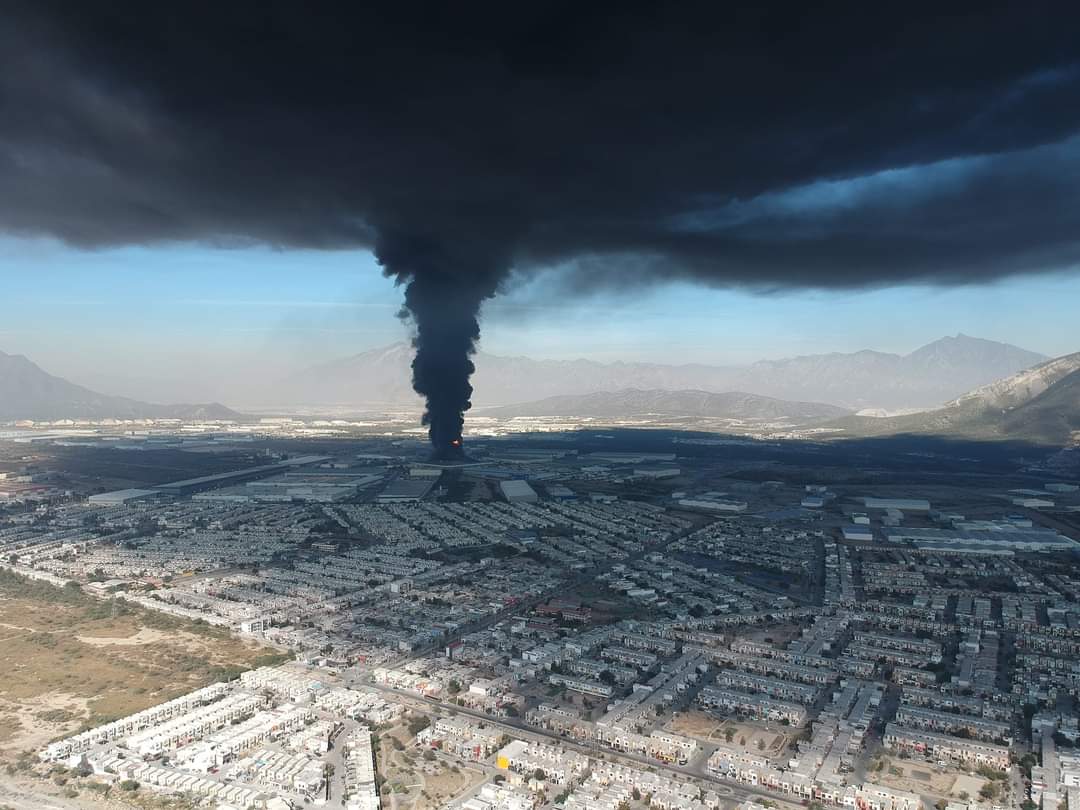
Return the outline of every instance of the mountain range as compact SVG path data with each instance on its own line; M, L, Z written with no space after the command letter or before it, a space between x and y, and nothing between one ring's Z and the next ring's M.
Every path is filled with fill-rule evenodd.
M165 418L221 420L242 418L239 414L218 403L162 405L102 394L48 373L24 356L7 354L0 350L0 419L9 420L105 419L110 418L124 419Z
M928 434L977 438L1015 438L1060 445L1080 440L1080 351L1048 361L973 390L936 409L891 418L844 417L831 424L847 433L859 435Z
M890 410L936 407L968 391L1048 360L1046 356L1004 343L960 335L939 339L905 355L869 351L808 355L788 359L761 361L746 366L676 365L649 363L544 360L477 353L473 404L480 407L527 403L552 397L632 390L700 391L718 393L737 391L775 399L823 403L854 411L870 408ZM285 405L368 406L419 406L410 383L412 348L404 342L306 369L277 384L265 400Z
M778 420L831 427L839 435L860 436L910 433L992 438L1011 437L1056 444L1080 441L1080 352L1049 360L1016 347L961 335L938 340L908 355L862 352L802 357L735 368L716 366L544 361L479 355L476 382L479 402L496 402L476 408L479 414L497 416L572 416L611 419L645 416ZM33 420L122 418L243 419L242 415L218 403L164 405L102 394L48 373L24 356L0 353L0 420ZM301 402L334 402L358 409L379 403L411 407L420 405L409 383L410 346L397 344L311 369L293 378L289 385ZM881 418L852 414L856 406L871 402L906 408L937 391L944 404L915 413ZM719 388L731 377L760 386L759 391L676 387L687 380L711 380ZM874 392L874 397L844 402L843 391ZM565 389L524 403L530 392ZM758 392L777 388L797 394L789 398ZM660 382L649 387L624 383L639 380ZM497 403L499 399L515 399L514 405Z

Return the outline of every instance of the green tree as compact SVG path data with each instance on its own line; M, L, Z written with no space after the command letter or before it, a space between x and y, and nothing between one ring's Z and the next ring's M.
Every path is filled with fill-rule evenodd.
M987 781L980 789L979 794L984 800L991 801L997 798L1000 793L1000 789L998 785L995 781Z
M411 735L415 736L430 726L430 720L427 716L421 715L410 720L408 724L408 729Z

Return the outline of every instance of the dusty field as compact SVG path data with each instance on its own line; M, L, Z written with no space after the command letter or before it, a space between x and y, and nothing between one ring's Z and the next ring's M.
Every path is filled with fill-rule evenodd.
M382 805L387 810L435 810L446 805L450 800L482 782L485 777L479 766L459 761L447 755L433 753L426 758L423 750L415 745L414 738L404 723L379 732L379 745L377 761L378 772L384 781Z
M73 588L60 589L0 571L0 663L5 675L0 681L0 757L7 759L19 751L38 747L54 738L137 711L253 666L282 659L275 650L231 637L225 631L134 608L120 602L101 602Z
M788 643L801 637L802 625L798 624L789 624L766 628L753 628L743 634L746 639L783 646Z
M425 762L424 765L428 767L422 775L427 795L416 806L417 810L434 810L445 805L450 799L485 781L485 776L482 772L464 764L459 764L448 759L441 759L434 762Z
M938 767L925 761L913 762L897 758L885 757L885 768L879 772L868 775L873 781L902 790L922 794L929 794L946 798L950 797L957 798L961 790L967 790L970 797L976 797L984 779L964 775Z
M749 752L774 757L781 755L791 741L793 730L786 730L770 725L769 729L752 724L718 719L704 712L697 711L679 712L664 726L667 730L707 742L718 742L740 747Z
M697 711L689 711L675 714L665 727L669 731L704 741L714 742L725 740L722 729L726 722L713 717L706 713Z
M107 787L83 779L56 774L55 779L31 777L23 774L0 776L0 808L15 810L196 810L195 805L183 797L171 797L145 790L126 792L116 787Z

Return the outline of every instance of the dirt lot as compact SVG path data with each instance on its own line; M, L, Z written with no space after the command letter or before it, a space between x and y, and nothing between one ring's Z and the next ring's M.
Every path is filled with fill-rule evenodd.
M799 624L788 624L765 628L753 628L741 635L745 639L782 646L801 637L803 626Z
M281 661L285 656L270 648L233 638L226 631L134 608L124 603L99 601L72 587L60 589L0 570L0 665L5 673L0 683L0 757L9 758L16 752L38 747L54 738L140 710L253 666Z
M451 799L484 780L484 774L477 768L458 761L446 755L433 753L427 756L414 743L414 737L402 723L379 733L378 773L384 780L383 807L389 810L434 810L447 804Z
M187 798L176 796L167 796L143 789L128 793L115 786L110 787L83 779L56 774L53 779L32 777L24 774L0 776L0 806L6 810L196 810L195 804Z
M665 726L667 730L708 742L729 742L733 745L738 745L750 752L772 757L780 755L790 742L790 734L771 724L769 729L752 724L718 719L704 712L690 711L678 713Z
M986 780L980 777L965 774L926 762L905 760L893 757L886 757L884 767L881 771L868 775L873 781L902 790L922 794L929 794L945 798L960 798L961 792L966 792L969 797L976 797Z

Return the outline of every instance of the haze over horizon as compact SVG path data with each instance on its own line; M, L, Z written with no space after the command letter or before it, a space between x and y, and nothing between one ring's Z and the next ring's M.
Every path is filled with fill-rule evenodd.
M284 378L302 369L409 339L411 329L398 318L399 291L378 273L372 255L365 251L330 252L176 246L78 251L49 240L0 239L0 258L13 272L5 281L6 295L0 299L0 351L23 354L55 374L100 391L156 402L237 401L236 391ZM485 306L481 350L490 354L544 359L737 365L804 355L870 350L904 355L943 336L964 333L1056 357L1080 349L1080 325L1071 314L1080 308L1080 276L1067 272L957 288L917 285L850 291L781 291L766 295L742 289L705 289L681 282L614 296L584 295L553 303L551 288L559 283L554 273L517 284ZM105 288L100 281L106 272L113 281Z

